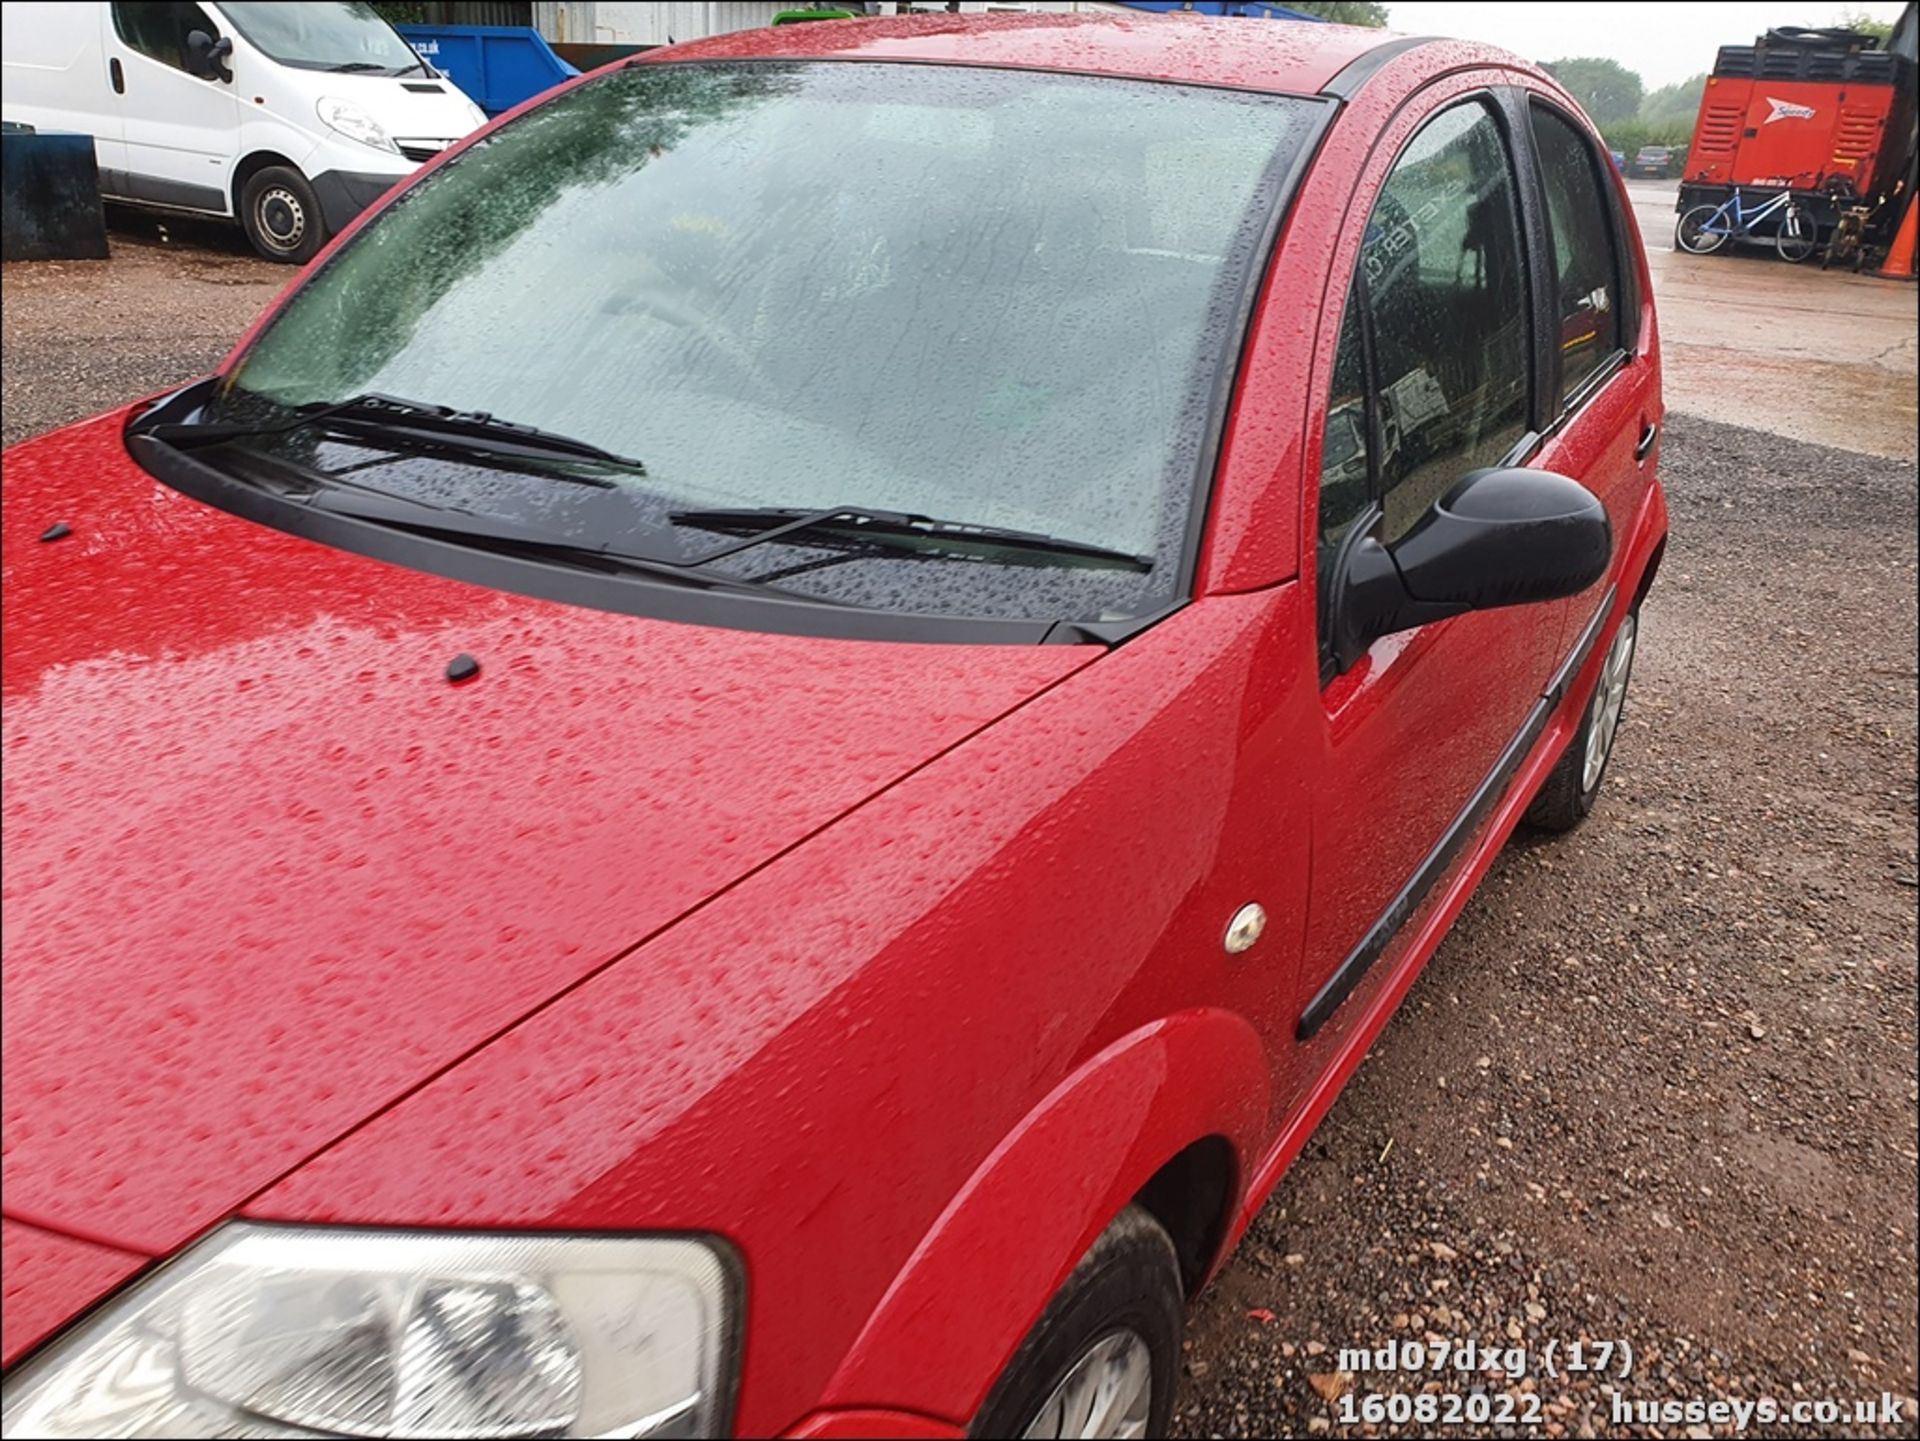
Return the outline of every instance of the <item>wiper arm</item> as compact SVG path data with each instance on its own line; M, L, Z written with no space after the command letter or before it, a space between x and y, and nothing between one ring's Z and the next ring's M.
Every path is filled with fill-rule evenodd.
M156 424L146 431L156 439L181 448L219 444L245 437L280 434L315 425L392 440L430 445L448 438L459 438L464 448L482 450L489 454L533 460L574 459L635 475L646 475L644 463L576 438L500 419L485 411L461 411L369 391L340 402L303 411L283 421L268 423L179 422ZM607 487L614 483L601 478L568 476L583 483Z
M595 546L582 541L426 501L356 485L346 490L330 488L315 490L299 500L311 508L430 537L440 537L479 544L490 550L527 553L615 573L644 575L702 589L787 598L836 607L844 603L749 579L697 573L678 563Z
M996 552L1022 553L1072 567L1124 569L1145 572L1154 568L1154 558L1076 540L984 524L939 519L910 513L843 507L811 512L789 507L755 507L672 512L670 519L677 525L730 533L746 531L746 538L704 554L691 564L702 564L761 545L807 533L821 533L880 548L925 549L986 556Z

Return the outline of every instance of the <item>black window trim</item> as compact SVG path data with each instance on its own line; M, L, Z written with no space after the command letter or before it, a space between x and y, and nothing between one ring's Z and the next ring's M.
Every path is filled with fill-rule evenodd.
M1523 293L1529 391L1526 428L1499 463L1502 467L1522 465L1543 442L1541 407L1544 402L1541 382L1544 317L1539 270L1534 261L1533 225L1537 220L1529 205L1529 183L1534 181L1529 131L1523 136L1515 122L1509 86L1493 82L1452 97L1424 115L1395 152L1361 219L1362 235L1374 203L1411 145L1437 118L1465 104L1477 104L1489 115L1505 147L1517 214L1521 257L1528 280ZM1347 306L1359 306L1363 376L1363 395L1369 443L1367 504L1357 513L1332 554L1332 563L1316 571L1316 627L1322 690L1339 674L1328 646L1329 581L1354 536L1372 532L1385 517L1378 462L1383 443L1377 398L1374 326L1366 295L1365 267L1358 247L1338 323L1345 325ZM1319 474L1313 474L1315 501L1313 525L1303 528L1302 544L1325 550L1320 537ZM1418 90L1396 110L1394 118L1422 97ZM1439 76L1428 85L1453 77Z

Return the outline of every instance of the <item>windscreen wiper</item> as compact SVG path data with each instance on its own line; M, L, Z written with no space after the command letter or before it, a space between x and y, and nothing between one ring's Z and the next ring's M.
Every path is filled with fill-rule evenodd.
M644 463L576 438L500 419L485 411L463 411L369 391L343 401L304 410L287 419L269 423L175 422L152 425L144 433L178 448L219 444L246 437L279 434L317 425L345 433L432 447L457 439L459 449L528 460L575 460L637 476L646 474ZM608 487L614 483L601 477L567 476L582 483Z
M602 547L521 524L355 484L345 489L328 486L294 499L310 508L428 537L455 540L498 552L548 558L578 567L620 574L637 574L702 589L787 598L820 605L841 606L841 602L750 579L697 573L683 564Z
M676 511L669 517L675 525L732 533L746 532L746 538L701 555L691 564L703 564L765 544L805 534L819 534L877 548L925 551L991 558L1008 552L1033 558L1012 563L1064 565L1068 567L1151 571L1155 558L1075 540L984 524L939 519L910 513L847 507L810 511L786 506Z
M324 67L326 73L362 73L372 71L385 71L389 68L384 64L367 61L350 61Z

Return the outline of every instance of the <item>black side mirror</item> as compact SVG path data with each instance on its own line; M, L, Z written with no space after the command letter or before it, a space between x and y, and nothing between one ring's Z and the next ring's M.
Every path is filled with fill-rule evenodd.
M231 82L233 75L224 60L233 50L231 38L222 36L217 40L205 30L193 29L186 37L186 69L198 78Z
M1613 549L1610 525L1602 502L1578 482L1548 471L1511 468L1474 471L1457 482L1399 542L1389 549L1368 533L1351 533L1334 560L1330 577L1331 645L1336 668L1347 670L1377 638L1462 613L1562 598L1581 592L1605 575Z

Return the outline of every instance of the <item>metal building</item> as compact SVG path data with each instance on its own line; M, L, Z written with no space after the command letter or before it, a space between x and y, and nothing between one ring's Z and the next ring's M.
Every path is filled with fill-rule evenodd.
M810 0L698 0L692 3L634 3L624 0L538 0L531 5L531 24L551 43L572 46L653 46L768 25L779 11L809 7ZM842 9L889 14L917 10L957 10L963 13L1074 9L1128 9L1109 0L1076 0L1072 3L1042 3L1038 0L959 0L955 5L895 0L874 4L842 0Z

